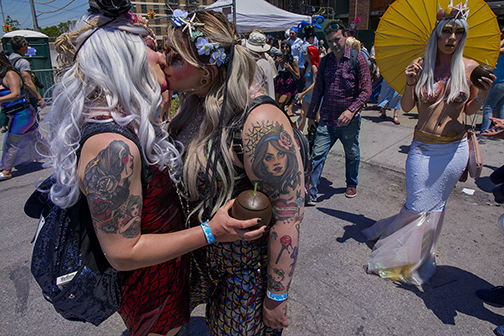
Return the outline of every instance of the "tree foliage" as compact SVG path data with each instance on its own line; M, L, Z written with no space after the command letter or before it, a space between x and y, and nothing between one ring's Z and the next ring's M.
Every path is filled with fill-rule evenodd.
M49 41L52 42L60 35L63 33L67 32L72 28L76 21L74 20L70 20L66 22L62 22L57 25L41 28L41 32L49 37Z
M18 20L12 19L8 14L5 20L5 24L10 26L10 30L12 31L15 30L19 30L20 28L20 24Z

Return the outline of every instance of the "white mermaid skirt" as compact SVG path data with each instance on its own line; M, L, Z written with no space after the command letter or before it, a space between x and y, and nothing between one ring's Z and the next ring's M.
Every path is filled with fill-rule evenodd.
M436 254L437 244L443 221L446 202L467 164L469 152L467 140L463 140L445 144L428 144L413 140L406 164L406 175L407 197L406 204L397 215L378 221L372 226L362 231L369 240L377 240L368 262L368 271L377 274L381 277L413 285L420 285L426 283L436 271Z

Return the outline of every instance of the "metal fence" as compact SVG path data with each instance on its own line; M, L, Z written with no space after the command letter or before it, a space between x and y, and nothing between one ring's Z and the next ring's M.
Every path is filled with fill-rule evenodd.
M43 69L41 70L33 70L33 72L44 86L44 89L37 89L42 96L46 102L46 104L50 104L52 100L52 93L54 84L59 82L61 79L61 71L56 69Z

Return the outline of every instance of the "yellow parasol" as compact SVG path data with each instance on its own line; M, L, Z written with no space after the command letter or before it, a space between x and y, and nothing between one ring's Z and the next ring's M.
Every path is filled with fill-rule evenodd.
M376 59L381 73L387 82L399 93L403 93L406 82L405 69L413 59L424 56L430 34L437 22L436 17L440 5L445 11L451 0L395 0L389 7L381 19L376 32L375 45ZM464 51L464 57L476 60L477 62L495 67L499 53L500 45L500 32L497 20L493 12L483 0L468 0L467 5L469 9L468 21L469 29Z

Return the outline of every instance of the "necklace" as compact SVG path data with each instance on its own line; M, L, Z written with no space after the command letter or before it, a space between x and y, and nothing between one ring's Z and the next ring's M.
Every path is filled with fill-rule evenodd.
M190 211L189 206L189 202L185 194L182 190L183 186L182 182L175 182L172 178L173 183L175 186L176 192L180 202L183 211L185 222L186 228L188 228L188 220ZM168 165L169 169L172 176L177 177L178 177L173 168L171 164Z

